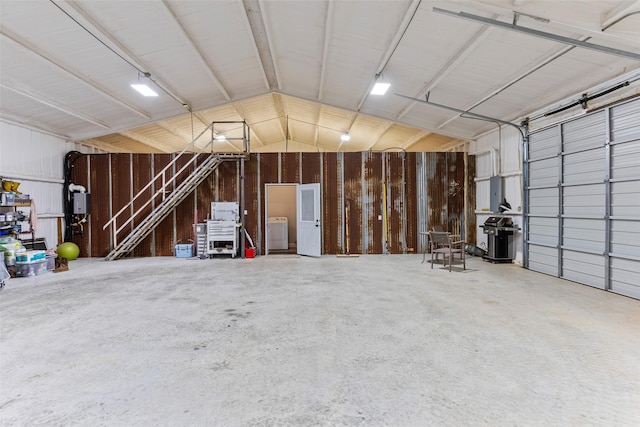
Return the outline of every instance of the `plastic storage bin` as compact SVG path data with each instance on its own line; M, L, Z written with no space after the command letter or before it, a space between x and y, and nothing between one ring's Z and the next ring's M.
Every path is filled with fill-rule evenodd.
M45 259L29 262L16 262L16 277L30 277L37 276L43 274L47 272L47 260Z

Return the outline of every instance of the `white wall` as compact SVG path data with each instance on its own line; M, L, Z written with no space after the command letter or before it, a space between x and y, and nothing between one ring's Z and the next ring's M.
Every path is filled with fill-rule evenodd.
M511 126L502 126L501 128L486 134L469 144L469 154L476 155L476 202L477 228L476 233L477 237L476 246L487 246L487 237L479 226L483 224L487 218L493 214L490 210L490 196L489 177L494 176L502 176L503 195L512 207L511 219L522 230L522 206L523 202L522 185L522 142L520 133ZM515 249L513 254L515 262L522 263L523 255L523 243L521 230L513 238Z
M64 229L63 200L62 190L63 186L63 163L65 154L70 151L78 151L86 153L99 152L93 149L66 141L65 139L18 125L0 121L0 178L21 182L19 189L22 193L29 194L34 199L38 218L38 228L35 237L45 237L49 248L55 247L58 243L58 218L62 219L62 233Z

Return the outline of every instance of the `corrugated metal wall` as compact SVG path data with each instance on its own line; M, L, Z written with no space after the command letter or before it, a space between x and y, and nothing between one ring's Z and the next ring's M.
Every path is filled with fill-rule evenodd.
M419 232L439 224L449 230L468 234L469 239L475 239L475 216L469 214L475 205L474 159L465 161L466 153L400 153L364 152L360 153L253 153L245 163L242 180L240 162L226 161L165 219L134 251L134 256L171 256L176 243L193 239L193 223L203 221L210 215L210 201L240 201L240 186L244 182L245 200L245 227L257 245L259 253L264 253L265 219L265 184L321 182L323 222L322 249L323 254L353 253L370 254L420 252L426 242L419 242ZM144 187L151 177L170 162L172 154L109 154L83 156L77 159L73 174L74 182L86 185L92 194L92 213L84 235L76 235L75 241L81 248L82 256L104 257L110 250L110 232L101 228L132 196ZM134 225L149 211L150 206L134 218Z

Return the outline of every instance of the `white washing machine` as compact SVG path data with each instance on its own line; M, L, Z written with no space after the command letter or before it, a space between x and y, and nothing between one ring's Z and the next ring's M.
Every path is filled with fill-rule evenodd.
M268 250L288 250L288 217L268 217Z

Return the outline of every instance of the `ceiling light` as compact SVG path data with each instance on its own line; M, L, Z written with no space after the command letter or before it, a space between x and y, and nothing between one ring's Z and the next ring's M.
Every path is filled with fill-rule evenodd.
M226 139L225 135L219 134L215 136L215 140L220 141L226 141Z
M384 95L389 88L390 87L390 83L376 82L372 89L370 93L372 95Z
M343 133L340 138L341 140L341 141L345 142L350 140L351 138L349 134L347 133Z
M158 94L148 86L145 84L131 84L131 87L138 91L140 93L144 96L148 97L153 96L153 97L158 96Z

